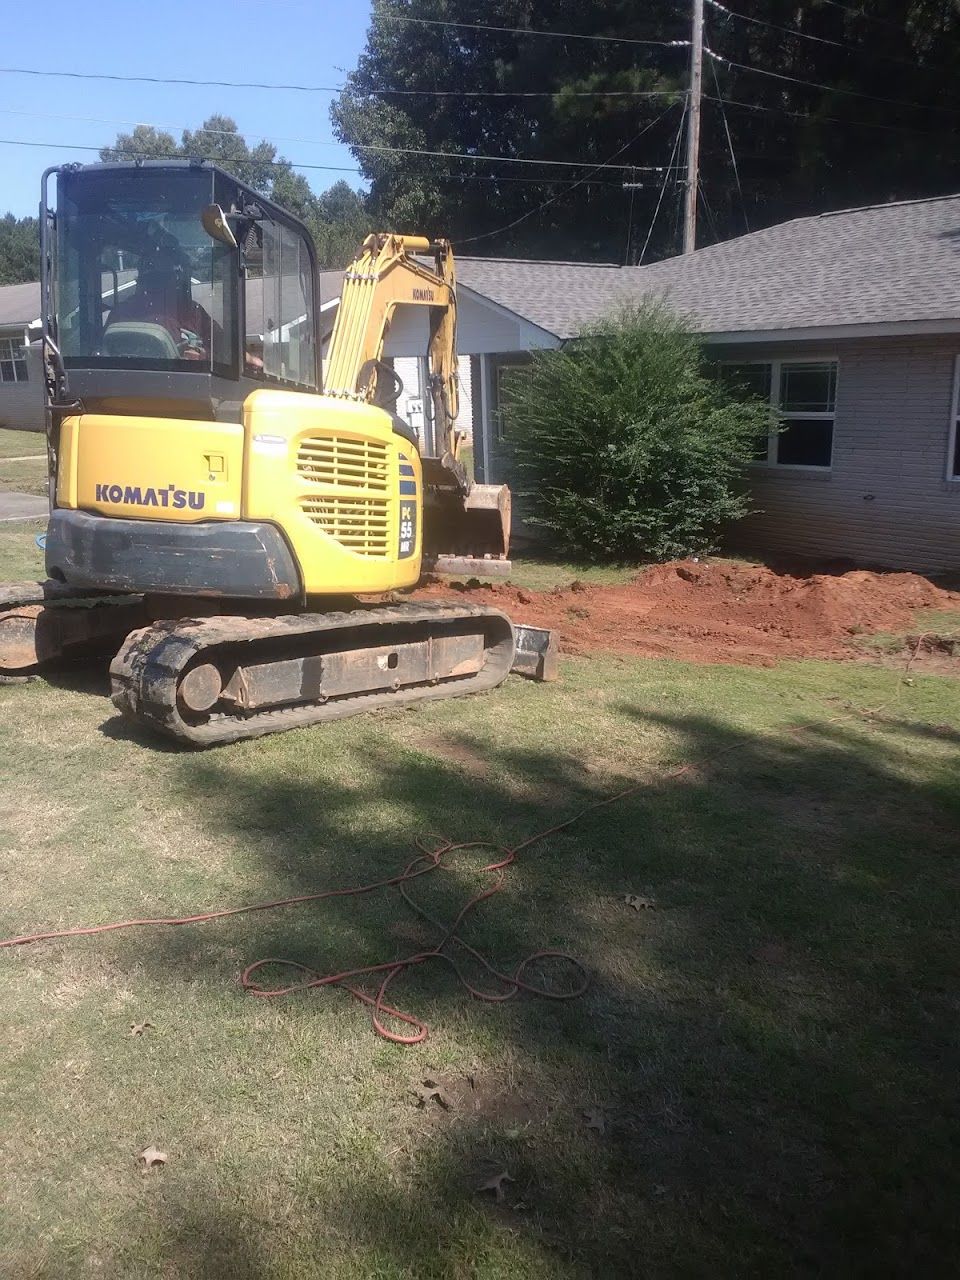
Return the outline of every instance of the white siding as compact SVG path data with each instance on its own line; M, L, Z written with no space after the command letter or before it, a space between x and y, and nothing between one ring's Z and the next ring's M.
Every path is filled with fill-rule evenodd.
M955 359L960 349L960 337L918 337L832 343L823 353L840 359L832 467L823 473L757 466L751 473L753 497L758 511L740 524L734 534L737 544L760 551L804 556L848 558L858 563L924 570L960 570L960 483L945 480ZM795 346L724 348L723 359L754 359L808 355L806 348Z

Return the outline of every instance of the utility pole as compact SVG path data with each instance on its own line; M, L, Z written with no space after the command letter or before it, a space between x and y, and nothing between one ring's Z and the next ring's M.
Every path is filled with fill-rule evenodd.
M685 206L683 248L683 254L693 253L696 247L696 226L699 180L699 158L703 49L704 0L693 0L690 74L688 104Z

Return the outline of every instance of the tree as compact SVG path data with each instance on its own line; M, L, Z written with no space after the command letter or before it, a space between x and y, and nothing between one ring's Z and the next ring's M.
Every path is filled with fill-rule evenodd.
M306 180L269 142L262 141L251 149L232 118L218 114L210 117L195 131L184 130L179 144L169 133L139 124L130 134L119 134L113 144L100 150L103 161L143 158L201 157L217 164L292 213L307 225L315 242L321 267L337 268L346 265L367 228L363 197L341 181L317 197Z
M339 180L317 198L315 215L311 227L319 258L329 268L343 268L352 260L371 227L364 199L344 181Z
M769 406L730 390L705 367L699 340L661 305L643 304L602 323L565 348L539 352L505 384L505 414L519 493L529 505L529 523L547 530L552 548L578 557L662 560L711 549L721 528L749 512L742 472L769 428Z
M377 221L408 231L445 233L465 243L480 235L475 252L636 262L663 194L647 257L675 252L683 173L668 167L683 113L688 53L689 24L686 8L669 1L489 0L376 0L365 49L331 112L338 135L351 146L370 185L370 207ZM943 193L957 188L956 158L960 121L960 81L952 72L960 50L960 5L945 0L743 0L732 14L715 5L707 8L708 55L705 61L700 244L824 209ZM405 154L402 149L571 162L567 168ZM572 33L589 39L525 35L525 29ZM637 165L637 172L616 168L590 170L603 162ZM438 21L506 28L429 25ZM625 92L658 96L584 96ZM727 125L738 165L731 163Z
M39 276L39 224L36 218L26 217L18 219L11 212L0 219L0 286L37 280Z

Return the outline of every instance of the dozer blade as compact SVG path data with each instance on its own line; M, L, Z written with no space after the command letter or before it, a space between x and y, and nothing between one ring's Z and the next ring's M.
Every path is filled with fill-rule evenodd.
M0 684L26 681L44 669L60 662L115 651L129 631L144 625L147 618L143 598L139 596L94 595L50 580L12 584L0 588Z
M505 679L514 662L516 642L513 624L499 611L478 606L413 604L268 618L225 616L158 622L129 636L111 664L113 704L127 717L195 748L226 743L377 710L493 689Z

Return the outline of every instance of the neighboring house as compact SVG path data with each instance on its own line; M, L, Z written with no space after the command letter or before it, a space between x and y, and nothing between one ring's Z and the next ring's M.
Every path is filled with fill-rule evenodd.
M38 283L25 283L0 288L0 426L33 430L43 430L43 413L40 363L36 353L29 351L29 327L37 321L40 313L40 292Z

